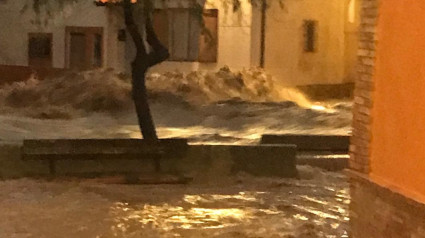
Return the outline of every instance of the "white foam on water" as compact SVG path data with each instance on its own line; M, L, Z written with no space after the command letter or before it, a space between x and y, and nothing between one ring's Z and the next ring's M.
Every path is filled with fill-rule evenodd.
M254 143L263 133L349 134L351 122L351 102L342 102L331 106L313 105L298 90L278 86L273 79L260 69L255 69L232 72L227 67L215 72L194 72L187 74L173 72L149 75L147 81L153 113L160 137L187 137L194 143L228 143L237 144ZM78 73L68 73L63 76L40 81L35 78L0 87L0 140L20 140L24 138L100 138L105 137L136 138L140 137L132 102L130 78L110 70L98 70Z

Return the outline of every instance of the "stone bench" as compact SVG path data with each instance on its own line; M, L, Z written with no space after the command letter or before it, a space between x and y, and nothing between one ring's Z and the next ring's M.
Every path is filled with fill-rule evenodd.
M161 171L161 160L165 158L179 158L184 157L188 147L187 139L165 139L154 142L137 139L59 139L57 140L24 140L22 148L22 160L43 160L48 161L50 174L55 176L56 170L56 161L63 160L106 160L111 159L115 160L119 159L152 160L156 172Z

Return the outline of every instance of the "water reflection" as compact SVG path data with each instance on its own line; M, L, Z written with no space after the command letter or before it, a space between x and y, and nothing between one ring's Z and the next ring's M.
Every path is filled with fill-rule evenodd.
M0 182L0 190L5 192L0 197L0 237L79 237L83 238L99 237L154 238L183 237L187 238L210 237L262 237L266 238L275 237L342 237L348 230L348 208L349 198L347 178L343 174L324 172L315 168L300 167L300 180L272 178L257 178L246 175L238 175L233 178L226 178L226 183L195 183L188 185L178 185L132 186L90 183L60 182L48 182L25 179ZM307 171L315 175L311 180L304 177ZM306 231L311 236L304 236Z
M112 230L120 230L124 235L128 230L147 229L152 229L162 234L160 237L179 237L183 234L192 234L187 237L196 237L202 233L204 237L208 237L212 234L225 234L230 231L240 231L245 234L252 232L257 235L268 237L272 235L291 235L303 224L310 224L318 227L317 234L330 235L342 235L347 230L348 213L346 200L348 195L346 190L335 187L331 189L324 189L316 193L310 191L306 194L300 194L295 187L289 194L287 188L276 191L243 191L231 194L206 193L202 194L185 194L177 201L162 203L150 203L146 204L118 202L111 209L111 213L115 218L115 225ZM249 237L243 235L239 237Z
M124 231L130 227L134 222L138 223L142 227L157 227L165 231L169 231L177 228L182 229L193 229L198 228L207 229L222 228L236 225L244 220L250 219L254 216L250 212L243 209L233 208L203 208L197 207L189 208L185 208L177 206L172 206L168 204L156 205L145 205L142 207L136 206L130 208L128 204L118 203L111 209L114 215L117 215L116 220L117 223L116 227Z

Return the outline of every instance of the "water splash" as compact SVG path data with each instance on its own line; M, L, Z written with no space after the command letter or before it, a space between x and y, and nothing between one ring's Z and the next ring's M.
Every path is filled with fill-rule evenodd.
M276 133L343 134L349 134L352 116L351 111L352 102L344 102L329 104L312 104L305 96L295 89L282 87L261 69L252 69L233 72L226 67L215 72L204 72L198 71L187 74L176 72L149 75L147 81L153 115L160 137L187 137L192 143L227 144L242 144L255 143L263 134ZM118 74L112 70L98 70L76 73L68 73L60 77L46 79L42 81L32 78L26 81L0 87L0 140L12 140L26 138L60 138L64 137L85 138L141 138L131 99L131 85L129 76ZM44 119L49 119L48 124Z
M147 79L147 86L154 92L168 92L179 96L192 103L199 104L203 104L231 100L237 100L249 102L274 102L291 101L303 107L310 107L312 104L301 92L294 88L281 87L274 79L263 70L258 68L233 72L226 66L215 72L197 71L186 74L177 71L163 74L152 74Z
M132 106L130 78L126 75L118 74L111 69L72 73L67 73L60 77L50 78L40 81L33 77L23 82L17 82L0 88L0 100L1 112L15 113L20 112L31 117L44 118L71 118L80 116L87 113L100 112L117 113L129 110ZM300 106L310 108L311 104L302 93L293 88L286 88L278 87L273 78L260 69L245 70L234 72L225 67L216 72L205 72L197 71L187 74L176 72L169 72L162 74L153 74L147 77L147 86L153 101L165 101L176 100L183 104L186 103L198 105L204 105L221 101L236 100L247 102L271 102L292 101Z

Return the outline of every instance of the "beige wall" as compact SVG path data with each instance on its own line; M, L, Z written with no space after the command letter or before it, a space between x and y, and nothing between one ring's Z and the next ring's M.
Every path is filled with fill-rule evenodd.
M65 51L65 26L71 26L104 27L104 66L115 68L116 70L129 72L129 67L134 55L134 49L131 39L127 38L127 42L117 41L118 31L125 28L120 8L95 7L92 1L82 1L66 8L63 14L59 14L47 26L31 24L31 20L36 19L32 9L21 15L20 11L27 0L14 0L0 5L0 22L2 26L2 35L9 36L0 38L0 64L28 66L28 32L44 32L53 33L53 68L66 68ZM248 0L243 0L241 8L238 12L233 12L231 2L227 0L206 0L205 8L215 8L219 10L218 53L218 63L178 62L166 62L153 68L151 72L169 71L177 69L181 71L206 70L215 70L226 65L236 69L251 67L252 30L251 25L252 19L251 7ZM168 1L168 7L183 7L188 4L187 0Z
M344 64L345 62L344 71L344 75L343 82L354 82L355 80L357 69L357 62L358 42L359 36L358 38L360 23L360 12L361 0L345 0L345 14L346 12L345 21L345 28L344 33L345 39L344 46L345 44L344 53Z
M350 71L349 66L346 70L345 63L346 59L355 60L355 50L352 45L346 49L345 42L345 30L347 18L347 0L286 0L284 9L282 9L276 1L271 1L271 6L268 10L267 14L265 64L265 68L269 72L280 82L287 85L330 84L343 83L346 79L345 72ZM303 49L303 20L314 20L318 22L318 28L317 51L313 53L306 53ZM352 57L345 56L346 52L352 54Z
M283 84L294 85L337 83L352 81L356 62L358 14L354 15L354 22L348 22L350 2L360 0L286 0L285 8L281 10L276 1L272 0L272 4L267 13L267 22L265 64L266 70ZM2 35L9 36L0 38L0 64L28 66L28 32L53 32L53 68L65 68L65 26L81 26L104 27L104 66L115 68L116 70L129 72L129 67L134 51L130 37L126 42L118 41L117 36L119 30L125 28L120 9L113 9L102 7L95 7L91 1L82 1L78 4L69 7L46 26L42 25L36 25L29 23L36 17L29 11L23 15L19 13L26 0L14 0L0 5L0 22L2 26ZM219 9L218 54L218 63L178 62L165 62L153 68L151 72L178 70L185 72L196 70L215 70L226 65L234 69L240 69L259 65L260 57L260 50L261 14L260 9L254 8L249 4L249 0L243 0L241 10L233 13L231 0L206 0L205 7ZM303 23L304 19L318 20L319 25L318 53L303 53ZM186 0L167 1L170 7L180 7L189 1Z
M27 1L23 0L14 0L0 5L0 21L1 25L0 54L0 64L7 65L13 65L28 66L28 33L33 32L53 33L53 67L58 68L65 68L65 26L79 26L104 27L104 32L105 42L108 42L107 14L104 8L94 7L93 1L81 1L81 3L67 7L64 12L59 14L46 25L44 23L40 24L33 24L30 22L37 18L31 8L23 14L19 13ZM105 49L104 58L105 66L110 66L107 59L109 55Z
M262 12L261 7L257 6L256 7L252 7L252 19L251 30L252 28L251 35L251 66L256 67L260 66L261 58L261 33L262 27L261 20Z

